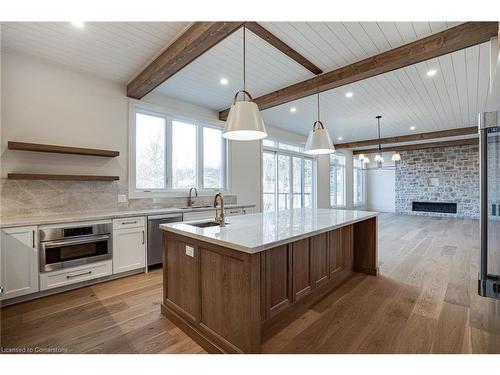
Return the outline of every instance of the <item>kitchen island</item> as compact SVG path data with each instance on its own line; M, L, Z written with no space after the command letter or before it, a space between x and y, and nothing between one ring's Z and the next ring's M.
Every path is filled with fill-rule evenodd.
M373 212L329 209L295 209L274 212L260 213L228 218L225 227L216 226L202 227L205 223L195 222L163 224L164 269L162 313L176 324L209 352L238 353L259 353L262 340L287 319L294 319L294 314L312 305L338 286L356 272L378 275L377 250L377 214Z

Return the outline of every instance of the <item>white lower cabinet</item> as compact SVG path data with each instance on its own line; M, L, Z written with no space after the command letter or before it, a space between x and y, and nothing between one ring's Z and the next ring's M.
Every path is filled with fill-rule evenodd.
M130 227L122 229L113 229L113 274L129 271L145 267L146 253L146 235L144 223L144 220L137 220L138 225L134 227Z
M111 259L106 261L96 262L74 267L43 273L40 274L40 290L46 290L69 285L80 282L94 279L110 275L112 274L112 263Z
M37 292L39 291L39 261L37 243L37 226L30 226L28 227L8 228L1 230L1 245L0 276L1 286L3 289L3 293L0 297L0 301L15 297Z

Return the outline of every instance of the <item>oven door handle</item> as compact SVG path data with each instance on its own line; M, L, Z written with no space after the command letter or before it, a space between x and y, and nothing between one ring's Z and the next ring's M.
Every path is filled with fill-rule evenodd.
M86 244L95 242L103 240L109 240L111 236L107 235L100 235L98 236L94 236L83 239L71 239L59 241L55 241L47 242L43 243L43 247L46 248L52 248L56 247L73 245Z

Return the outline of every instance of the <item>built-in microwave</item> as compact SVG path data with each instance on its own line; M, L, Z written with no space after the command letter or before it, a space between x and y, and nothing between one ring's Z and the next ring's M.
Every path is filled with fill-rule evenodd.
M40 246L40 272L46 272L58 269L72 267L83 264L106 260L112 258L112 222L100 222L98 223L87 223L71 224L63 226L56 226L43 227L39 230Z

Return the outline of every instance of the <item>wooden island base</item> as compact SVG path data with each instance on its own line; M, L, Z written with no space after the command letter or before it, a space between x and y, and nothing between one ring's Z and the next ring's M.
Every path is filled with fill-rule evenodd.
M377 217L373 217L359 222L260 252L251 254L201 241L185 236L164 231L164 289L162 313L209 352L220 353L260 353L262 339L271 335L287 321L292 320L298 312L312 305L341 284L355 272L362 272L377 276ZM193 257L186 255L186 245L194 249Z

